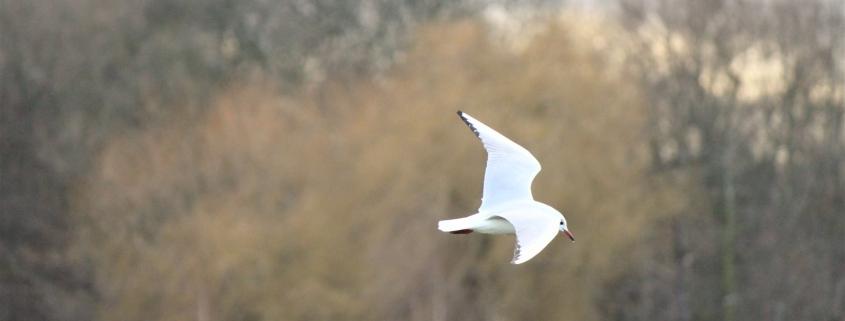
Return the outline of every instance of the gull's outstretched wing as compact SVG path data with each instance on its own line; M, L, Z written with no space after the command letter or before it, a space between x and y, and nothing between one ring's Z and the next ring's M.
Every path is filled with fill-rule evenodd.
M530 209L526 209L521 211L511 211L500 213L496 215L506 220L514 226L516 237L516 245L514 251L514 255L511 263L516 264L524 263L539 254L554 238L558 233L558 229L559 219L548 215L542 215Z
M488 154L487 163L484 180L482 202L478 212L490 211L500 205L516 200L533 200L531 185L534 178L541 169L540 164L529 151L464 112L458 111L460 117L481 140Z

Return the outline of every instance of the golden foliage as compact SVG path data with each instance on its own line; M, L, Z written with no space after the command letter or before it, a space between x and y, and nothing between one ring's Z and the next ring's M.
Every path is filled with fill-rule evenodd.
M174 117L171 121L111 140L101 153L95 172L83 182L74 203L82 226L76 248L97 268L97 286L102 296L100 319L142 320L227 319L271 320L474 319L596 319L591 302L604 280L619 270L627 245L647 231L648 221L674 211L683 199L663 183L650 180L644 172L648 161L644 143L645 112L635 90L623 79L613 77L593 59L595 53L575 42L577 29L554 22L523 51L513 52L492 41L482 24L466 21L423 26L405 60L382 78L339 81L292 96L279 95L262 80L248 80L219 95L201 117ZM529 148L545 167L533 185L536 198L563 211L579 242L553 242L539 257L522 266L509 266L513 238L476 235L458 237L437 232L436 220L472 214L479 203L485 151L453 113L463 109Z

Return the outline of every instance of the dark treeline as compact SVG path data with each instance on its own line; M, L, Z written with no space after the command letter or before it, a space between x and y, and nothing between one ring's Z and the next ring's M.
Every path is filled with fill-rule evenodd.
M649 244L664 251L641 258L640 267L612 283L617 293L607 304L616 305L620 300L639 305L638 313L631 313L624 304L609 310L614 319L661 320L841 320L845 311L845 193L845 132L843 126L845 107L845 7L840 1L701 1L680 5L672 1L622 1L622 23L639 36L630 60L648 98L652 171L695 176L695 200L677 216L665 222L665 237Z
M150 126L176 114L198 115L207 101L210 93L229 85L232 79L255 73L269 75L280 85L278 90L293 91L311 78L328 73L368 73L388 65L413 26L428 19L466 14L476 9L462 2L412 1L157 1L52 0L40 2L4 0L0 4L0 164L0 261L0 302L0 320L27 320L50 319L89 320L97 297L89 267L71 262L65 253L74 230L69 207L72 183L87 175L104 141L121 133Z
M841 1L620 0L577 11L550 1L386 1L0 0L0 320L491 320L845 320L845 10ZM545 166L534 186L536 198L563 209L580 241L574 245L554 243L536 259L523 266L507 266L513 240L472 235L463 239L437 233L434 221L470 213L478 204L484 152L454 117L454 109L465 109L527 146Z

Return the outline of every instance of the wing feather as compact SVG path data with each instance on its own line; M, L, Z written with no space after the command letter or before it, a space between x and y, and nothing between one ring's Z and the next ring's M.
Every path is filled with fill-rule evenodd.
M540 214L529 209L521 211L511 211L498 214L496 215L506 220L514 226L516 237L516 243L514 251L514 255L511 263L516 264L524 263L539 254L554 238L558 233L558 227L559 219L552 216Z
M487 152L487 161L484 181L482 201L479 212L491 211L501 205L518 200L533 200L531 189L532 181L541 169L541 165L529 151L476 119L465 113L458 111L458 115L481 140Z

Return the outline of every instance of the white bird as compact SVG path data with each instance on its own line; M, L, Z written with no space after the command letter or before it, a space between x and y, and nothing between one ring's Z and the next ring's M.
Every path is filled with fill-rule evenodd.
M574 237L568 229L566 220L562 214L550 206L534 200L531 191L532 181L541 169L540 164L529 151L466 113L458 111L460 117L481 140L488 155L483 187L482 201L478 213L462 218L438 221L438 230L454 234L468 234L474 232L489 234L516 234L516 244L512 264L521 264L531 259L544 249L559 232L565 233L574 243Z

